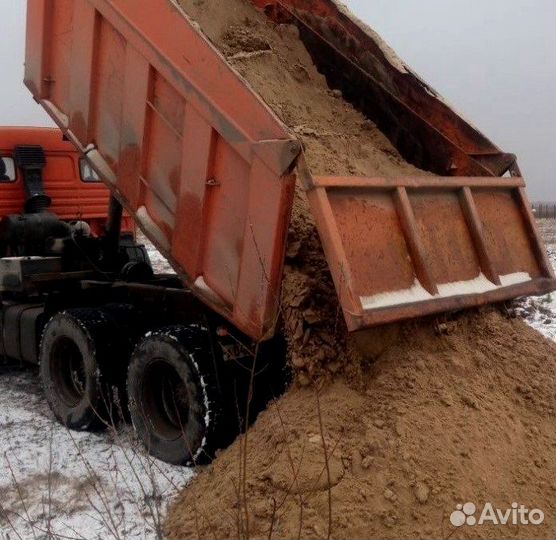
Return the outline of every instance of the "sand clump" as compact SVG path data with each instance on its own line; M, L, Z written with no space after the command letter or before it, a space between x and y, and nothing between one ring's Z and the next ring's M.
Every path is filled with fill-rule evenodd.
M166 531L170 538L235 538L239 537L272 538L327 538L329 525L329 494L331 498L331 538L468 538L471 529L455 529L448 520L456 505L470 501L480 506L487 502L506 510L514 502L542 509L546 516L543 526L484 526L472 529L473 538L554 538L555 415L554 406L554 362L556 347L520 320L510 319L492 308L483 313L469 312L450 322L445 335L436 334L432 325L413 323L404 324L399 342L388 350L366 371L364 391L357 391L340 379L320 389L319 398L323 431L319 425L316 389L295 387L264 411L248 434L244 495L240 473L242 438L224 452L177 498L170 512ZM325 446L328 459L328 472L324 455Z

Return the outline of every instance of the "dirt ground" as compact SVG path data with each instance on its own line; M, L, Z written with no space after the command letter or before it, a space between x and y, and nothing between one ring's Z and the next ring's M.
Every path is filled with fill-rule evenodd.
M186 484L193 474L191 469L164 464L147 455L130 427L120 426L119 431L109 430L102 432L72 432L56 421L45 399L36 370L0 364L0 540L25 540L31 539L66 540L149 540L160 537L161 523L166 512L167 502Z
M120 434L115 441L109 433L72 433L56 423L46 404L35 371L15 371L0 372L0 494L0 538L41 538L49 528L52 538L98 539L121 538L143 540L155 537L153 510L164 516L166 503L177 497L179 490L190 480L193 471L156 462L131 445L126 434ZM530 438L542 441L536 433L535 415L520 416L527 400L511 388L510 397L502 396L506 404L518 399L523 404L515 410L508 434L521 449L524 444L531 448ZM556 319L554 296L550 297L524 299L516 304L520 309L527 308L529 322L554 340L553 325L544 321ZM316 395L308 390L296 390L292 402L271 407L266 415L276 415L278 411L295 409L304 398L304 410L316 408ZM453 416L480 426L487 412L474 411L457 401ZM475 474L473 464L483 451L479 447L472 459L461 457L466 489L473 483L473 476L486 476L479 468ZM556 226L554 220L545 220L541 223L553 262L556 266L556 252L554 245ZM521 478L527 475L529 454L518 458L510 447L512 459ZM506 507L513 497L526 504L523 487L517 484L501 500ZM434 510L433 521L440 513L437 497L445 496L438 493L431 496L426 505L418 508L421 513ZM167 262L148 244L150 255L158 271L172 271ZM329 408L326 397L321 398L325 431L330 430ZM553 477L550 468L543 468L532 478L551 483ZM455 537L481 537L481 531L477 527L454 533ZM377 482L366 481L365 490L380 494L383 483L379 475ZM423 465L419 464L420 475L427 471L427 463L444 455L443 451L434 450ZM509 464L493 471L492 478L514 475ZM282 413L289 432L305 433L294 425L298 416L296 412L292 422ZM234 530L229 515L237 515L237 508L223 507L222 513L228 516L227 526ZM315 435L321 433L313 418L309 430L315 447ZM490 494L486 489L484 494L471 497L476 504L482 504ZM524 527L520 534L524 537L541 536L529 527ZM507 415L496 421L496 432L508 425ZM533 382L532 376L521 369L514 375ZM259 435L250 436L248 447L257 448ZM184 530L180 521L173 523L174 536ZM500 526L498 537L508 537L509 527ZM254 428L266 438L269 424ZM462 468L457 468L454 474L456 491ZM498 442L499 434L490 440L486 434L485 439L489 446ZM256 476L256 465L247 469L248 478ZM374 390L375 375L369 375L367 385ZM393 390L386 405L396 406ZM433 413L432 409L417 425L422 426ZM554 451L547 440L544 451L546 455ZM437 390L423 401L439 399ZM336 494L332 490L334 516L337 508ZM256 507L257 499L254 495L249 501L249 506ZM473 391L474 377L464 391ZM233 481L238 485L239 472L236 461L236 476ZM422 436L432 438L428 426ZM113 522L109 519L111 514L105 511L106 506L112 509ZM368 420L372 415L369 408L363 417ZM460 441L467 437L467 430L462 430ZM224 476L221 484L230 483L229 476ZM447 444L444 438L438 443L441 448ZM430 380L435 376L435 370L430 368ZM547 382L552 377L551 373L543 375ZM387 434L392 430L390 422L385 429ZM216 497L218 492L208 492L207 496ZM210 512L217 504L209 501ZM531 361L528 355L522 364L526 365ZM268 444L261 445L267 456ZM226 467L234 468L229 457ZM514 431L516 423L525 427ZM401 392L409 392L402 383ZM452 461L442 470L450 470ZM388 534L396 536L395 527ZM273 425L282 426L279 418ZM316 452L322 451L322 445L315 448ZM374 511L370 505L364 512ZM500 399L499 393L490 399ZM191 510L191 498L186 503ZM333 531L336 537L340 536L338 530ZM524 460L525 470L521 464L520 459ZM204 497L200 504L207 505ZM412 454L417 457L425 452ZM352 496L358 497L357 489ZM457 454L458 446L452 450Z
M212 466L200 473L174 503L165 528L170 538L447 538L554 538L556 534L554 501L555 453L554 366L556 347L520 320L508 318L494 309L466 314L448 323L447 334L437 335L432 324L421 323L405 325L400 341L366 369L364 391L353 389L340 380L320 390L293 388L263 413L245 439L241 439L221 454ZM449 522L452 511L469 501L480 507L488 502L504 510L515 502L544 511L545 521L541 526L484 526L456 528Z

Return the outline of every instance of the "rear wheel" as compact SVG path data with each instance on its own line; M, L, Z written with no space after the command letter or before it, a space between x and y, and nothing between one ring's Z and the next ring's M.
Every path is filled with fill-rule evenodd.
M175 464L194 464L210 460L217 445L217 435L222 416L219 395L216 388L214 364L209 331L197 324L186 327L175 326L151 332L140 342L133 353L128 372L127 385L130 415L137 434L152 455L164 461Z
M73 309L55 315L47 324L44 330L40 350L40 375L47 401L56 418L70 429L81 430L101 428L105 419L109 397L102 389L101 368L106 359L107 352L110 348L112 329L101 310L89 309Z

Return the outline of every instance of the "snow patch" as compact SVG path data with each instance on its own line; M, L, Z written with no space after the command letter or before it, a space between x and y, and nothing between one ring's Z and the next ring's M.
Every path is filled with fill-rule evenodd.
M495 284L488 280L485 275L481 272L477 278L471 280L461 281L438 285L439 296L443 298L457 296L473 294L478 294L487 292L497 288Z
M165 464L147 455L129 427L100 433L71 432L55 421L43 396L36 371L17 371L0 368L0 430L0 460L2 473L0 477L0 538L59 538L97 540L109 538L124 538L132 540L143 540L159 537L160 528L167 504L187 483L193 476L192 469Z
M523 318L535 329L549 339L556 341L556 292L539 297L528 297L517 300L514 304L517 315ZM552 219L538 219L539 228L545 241L549 258L556 272L556 220Z
M91 163L96 172L104 179L109 182L113 185L117 185L117 178L113 171L106 161L97 149L93 149L88 151L87 158Z
M206 430L205 433L210 429L212 412L209 399L207 388L208 388L203 375L197 363L193 354L189 355L190 360L195 368L200 381L203 392L203 399L205 411L205 416L204 418ZM207 443L207 439L206 435L204 435L201 444L195 454L193 461L195 462L206 448Z
M524 283L532 279L528 273L522 272L516 273L504 276L500 276L501 284L505 287L514 285Z
M70 124L70 120L68 116L64 113L50 100L45 99L40 102L43 107L54 116L61 129L65 130L69 129Z
M208 298L216 304L224 305L225 303L221 297L207 284L203 276L199 276L194 284L194 288L198 290L201 294Z
M421 301L430 300L432 296L421 284L419 280L415 279L414 285L408 289L386 293L382 293L375 295L361 298L362 305L365 310L376 309L389 306L410 304L411 303Z
M485 293L502 287L506 287L517 284L529 281L532 277L527 273L521 272L503 276L500 276L501 285L499 286L492 282L481 272L475 279L442 284L438 285L438 294L433 295L426 290L417 278L416 278L412 287L407 289L379 294L366 297L361 297L361 302L365 310L404 305L415 302Z

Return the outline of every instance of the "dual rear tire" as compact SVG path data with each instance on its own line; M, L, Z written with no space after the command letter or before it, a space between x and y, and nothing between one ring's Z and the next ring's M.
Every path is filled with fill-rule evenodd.
M218 445L218 427L222 414L213 361L207 353L211 351L209 331L199 325L173 326L149 333L136 347L129 366L127 380L127 390L130 416L137 435L144 443L150 454L164 461L175 464L194 464L207 462Z
M64 425L73 430L93 430L102 428L108 420L108 389L101 376L111 345L108 341L114 333L104 314L100 310L76 309L56 314L48 323L43 334L40 349L40 374L46 399L56 418Z
M209 461L219 442L218 438L222 415L221 401L216 384L216 362L213 356L209 331L201 325L174 326L148 333L132 351L132 341L109 309L72 309L55 315L46 325L40 347L40 373L47 401L56 418L68 428L76 430L95 430L113 424L122 409L122 401L126 401L130 417L138 437L152 456L173 464L194 464ZM131 355L126 375L120 366L126 366Z

